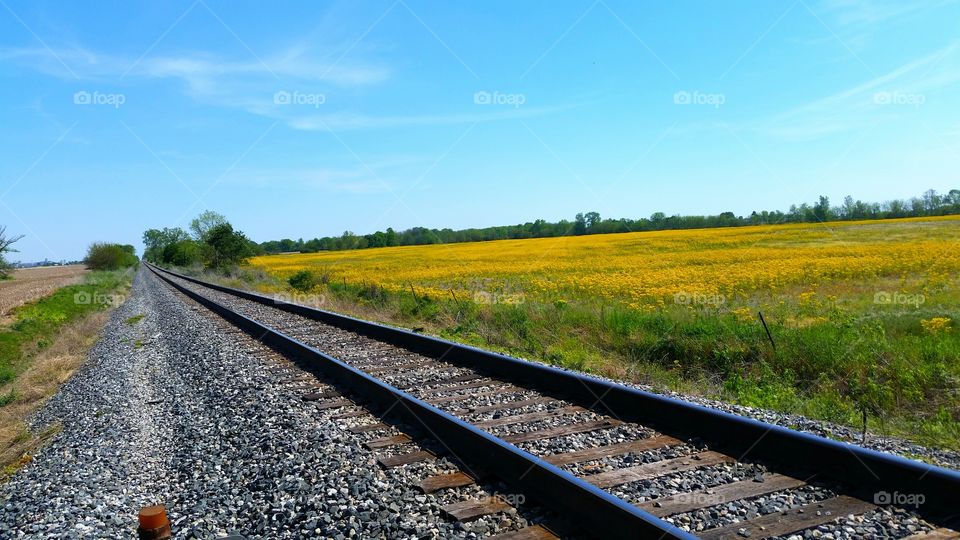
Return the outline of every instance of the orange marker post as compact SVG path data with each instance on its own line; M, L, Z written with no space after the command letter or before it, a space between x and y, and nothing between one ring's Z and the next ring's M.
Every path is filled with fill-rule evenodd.
M142 507L139 513L139 519L138 534L139 540L163 540L170 539L172 535L170 523L163 505Z

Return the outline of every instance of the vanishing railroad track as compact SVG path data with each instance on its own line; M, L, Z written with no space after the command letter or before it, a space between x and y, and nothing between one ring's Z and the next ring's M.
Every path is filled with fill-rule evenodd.
M562 518L498 536L511 539L553 538L568 534L601 538L803 538L815 528L852 515L868 521L907 511L889 503L905 503L928 524L910 538L960 538L954 530L960 521L960 473L953 471L780 427L602 380L410 332L204 282L147 265L161 279L253 337L321 376L331 385L306 397L322 410L362 405L381 421L350 428L355 433L371 433L367 448L398 451L379 460L382 467L395 467L432 459L438 452L404 450L415 439L425 438L461 464L462 472L426 477L419 486L425 492L469 485L492 476ZM512 502L501 497L448 504L443 511L453 519L466 520L506 510ZM703 520L721 506L736 509L723 519ZM659 492L649 493L649 484L667 479ZM407 430L391 436L376 436L398 426ZM666 520L687 525L694 533L687 533ZM344 419L366 412L339 414Z

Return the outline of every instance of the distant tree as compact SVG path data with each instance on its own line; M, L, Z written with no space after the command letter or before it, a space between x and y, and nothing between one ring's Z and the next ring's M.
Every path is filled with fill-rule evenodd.
M844 197L843 205L839 214L840 217L844 219L853 219L854 213L856 208L856 204L852 196L848 195Z
M938 208L942 203L942 199L935 190L931 189L924 192L923 196L924 208L926 212L931 213Z
M586 233L586 219L583 213L578 213L575 217L573 231L573 235L581 235Z
M653 228L657 230L661 229L664 225L666 220L666 215L662 212L656 212L651 215L649 219L651 224Z
M149 229L143 233L143 241L145 248L143 258L152 262L163 262L164 255L168 247L174 244L190 239L190 235L184 230L179 228Z
M915 198L911 198L909 202L910 202L910 215L915 216L923 215L925 207L925 203L923 199Z
M832 214L830 206L829 198L821 195L817 204L812 208L812 213L815 221L820 222L825 222L830 220Z
M195 239L200 242L206 242L209 234L215 228L223 225L228 224L226 217L214 211L207 210L203 212L191 221L190 225L190 229L193 234Z
M5 255L7 253L18 251L11 247L14 243L23 238L23 235L12 237L6 237L5 226L0 226L0 279L8 279L12 270L12 265L6 260Z
M896 218L899 217L904 217L906 214L906 210L904 202L900 200L893 200L886 203L888 217Z
M204 245L190 238L187 238L173 243L166 246L162 256L162 262L171 265L184 267L193 265L202 261L204 257Z
M254 254L254 250L250 242L242 232L234 230L230 223L224 223L206 231L206 239L205 243L209 248L209 258L207 264L210 268L221 269L226 269L241 263Z
M136 265L138 261L135 252L134 246L111 243L94 243L88 248L88 252L84 260L87 267L93 270L116 270Z
M592 230L601 223L601 217L599 213L595 212L589 212L584 215L585 224L587 231Z
M948 193L945 198L946 199L946 203L956 207L960 208L960 190L956 189L951 189Z

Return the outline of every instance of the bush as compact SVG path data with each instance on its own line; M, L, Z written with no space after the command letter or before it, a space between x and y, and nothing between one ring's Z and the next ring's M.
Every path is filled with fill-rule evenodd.
M94 243L89 248L84 262L91 270L116 270L136 265L139 261L135 253L135 248L131 245L127 245L103 243Z
M296 290L304 292L308 291L317 285L319 282L318 278L311 272L307 270L301 270L292 275L288 280L289 285Z
M170 244L163 250L162 259L164 263L182 267L190 266L201 261L203 257L203 246L197 242L189 239L186 239Z
M205 244L210 248L210 258L207 264L209 268L220 269L226 269L241 263L254 254L251 243L241 231L235 231L229 223L215 226L206 232Z

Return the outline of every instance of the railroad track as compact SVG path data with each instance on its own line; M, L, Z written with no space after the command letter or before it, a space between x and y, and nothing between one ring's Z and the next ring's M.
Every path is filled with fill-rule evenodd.
M960 538L954 530L960 520L960 473L953 471L780 427L605 381L410 332L205 282L148 265L159 278L258 340L323 376L331 385L303 397L321 410L344 409L336 418L346 420L366 413L349 409L360 403L381 420L349 428L355 433L369 433L368 449L387 452L378 459L382 467L405 466L447 454L461 463L462 471L424 478L419 487L426 492L474 484L491 476L536 501L558 518L499 536L512 539L551 538L573 534L601 538L806 538L816 528L853 515L865 522L917 513L926 523L920 533L899 535L916 539ZM457 502L443 509L453 519L468 520L508 509L512 501L501 497ZM435 450L408 451L412 441L427 438ZM723 507L735 509L729 516L711 520ZM857 529L847 527L846 537L857 537ZM676 527L682 523L694 534Z

